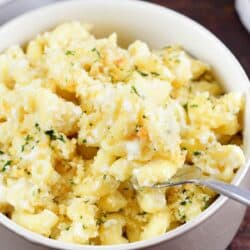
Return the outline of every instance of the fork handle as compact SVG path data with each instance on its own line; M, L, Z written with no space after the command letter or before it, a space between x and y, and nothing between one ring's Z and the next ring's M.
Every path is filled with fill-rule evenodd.
M239 187L231 184L227 184L219 181L209 180L193 180L193 183L206 186L214 190L215 191L241 203L245 205L250 206L250 191L246 189L242 188Z

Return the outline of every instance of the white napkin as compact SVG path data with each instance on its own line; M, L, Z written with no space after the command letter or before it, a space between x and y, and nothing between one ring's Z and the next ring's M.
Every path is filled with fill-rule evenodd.
M239 16L241 21L248 31L249 33L250 31L250 0L236 0L235 3L236 10Z

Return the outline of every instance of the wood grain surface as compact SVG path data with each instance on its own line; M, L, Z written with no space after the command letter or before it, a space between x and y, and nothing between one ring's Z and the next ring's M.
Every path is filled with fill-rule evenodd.
M250 79L250 34L245 30L240 21L234 8L234 0L151 0L150 2L158 4L178 11L186 15L195 20L207 28L223 41L225 45L229 48L241 63ZM242 224L236 236L228 248L228 250L250 250L250 208L249 208Z

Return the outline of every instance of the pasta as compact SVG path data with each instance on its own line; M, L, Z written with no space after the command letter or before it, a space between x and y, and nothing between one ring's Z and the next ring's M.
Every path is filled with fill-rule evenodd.
M51 31L40 34L24 47L12 46L0 55L0 211L17 223L30 230L47 237L71 243L99 245L119 244L148 239L162 234L179 226L196 217L214 201L216 194L207 188L194 186L190 184L158 190L134 189L131 180L135 177L141 186L163 182L174 176L177 170L186 166L195 165L202 169L203 174L229 183L245 160L241 147L242 141L242 119L244 107L244 99L241 93L225 93L213 74L209 65L192 57L179 46L170 46L157 50L150 50L145 42L135 41L126 50L117 46L117 37L115 33L106 38L97 39L91 34L89 25L74 21L60 25Z

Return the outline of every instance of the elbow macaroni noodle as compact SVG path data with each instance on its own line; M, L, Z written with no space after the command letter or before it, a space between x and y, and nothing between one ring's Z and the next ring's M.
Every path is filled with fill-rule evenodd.
M49 32L39 35L25 47L13 46L0 54L0 211L22 226L39 234L66 242L97 245L118 244L148 239L164 233L185 223L198 215L216 198L216 194L207 188L189 185L158 190L134 190L131 184L131 178L137 178L139 185L147 185L165 181L172 177L179 168L193 164L201 168L204 174L230 183L235 173L244 162L242 147L242 121L244 101L241 93L224 93L220 85L212 74L210 66L191 57L180 46L171 46L152 52L144 42L136 41L124 50L117 45L117 35L113 34L106 38L96 39L90 32L90 27L77 22L69 22L61 25Z

